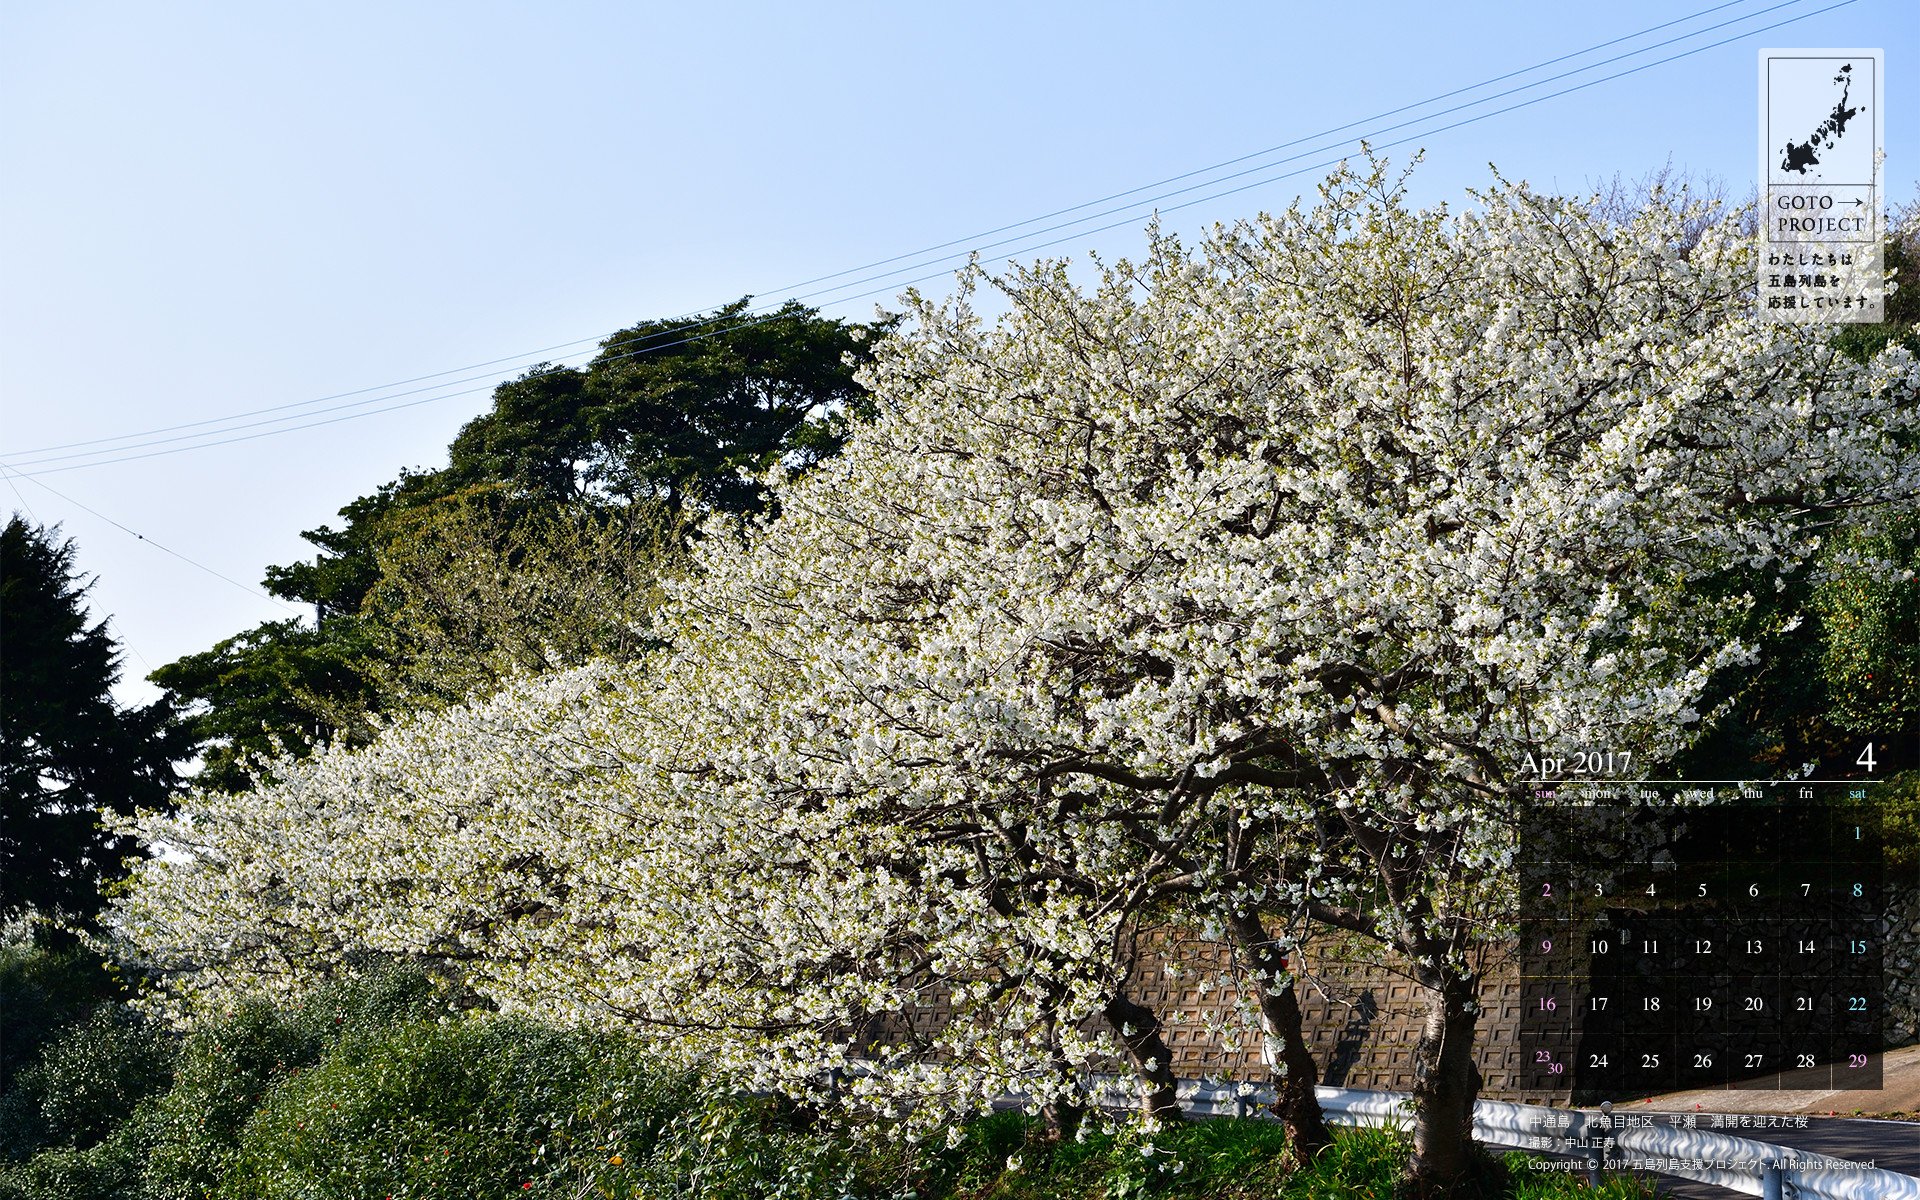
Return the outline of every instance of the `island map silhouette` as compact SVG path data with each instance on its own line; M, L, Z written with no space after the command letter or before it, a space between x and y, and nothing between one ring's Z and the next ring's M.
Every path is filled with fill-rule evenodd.
M1788 140L1780 170L1796 172L1803 175L1820 163L1819 152L1831 149L1837 139L1844 135L1849 121L1861 111L1860 107L1847 107L1852 79L1852 63L1843 64L1833 81L1841 86L1841 94L1832 111L1804 142L1798 143Z

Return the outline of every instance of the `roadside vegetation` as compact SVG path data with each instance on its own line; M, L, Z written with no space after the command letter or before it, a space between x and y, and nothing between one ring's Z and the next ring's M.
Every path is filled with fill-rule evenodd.
M6 528L0 979L0 1200L411 1200L428 1197L1014 1200L1513 1198L1596 1195L1520 1154L1491 1160L1468 1143L1479 954L1504 928L1504 834L1526 803L1510 775L1544 723L1696 779L1852 772L1863 739L1881 744L1896 866L1920 843L1920 704L1919 287L1896 293L1887 325L1841 333L1739 324L1751 270L1741 229L1658 189L1593 207L1503 184L1470 219L1410 210L1379 163L1329 179L1322 207L1238 227L1193 252L1164 237L1086 294L1057 263L966 281L1016 301L995 327L957 300L857 326L793 305L749 326L743 302L683 327L648 321L609 337L593 364L509 380L434 470L409 470L308 535L315 558L269 569L266 586L317 616L259 626L154 672L165 700L117 709L118 648L87 612L73 543L16 515ZM1414 963L1448 1038L1422 1044L1417 1129L1328 1132L1314 1099L1287 939L1311 921ZM1167 919L1229 945L1248 1026L1274 1033L1290 1072L1273 1120L1178 1118L1163 1019L1128 989L1128 929ZM938 1000L958 1015L918 1048L939 1070L838 1086L851 1036ZM1140 1113L1091 1111L1082 1083L1094 1063L1139 1075ZM1018 1080L1047 1113L982 1111ZM1907 270L1920 229L1910 208L1887 261ZM1651 1194L1617 1179L1605 1200Z
M656 1064L630 1037L551 1029L525 1020L461 1014L425 974L411 967L377 972L319 989L292 1006L246 1005L182 1037L160 1031L112 1001L92 976L106 973L83 953L36 950L16 943L0 953L0 996L16 1032L44 1031L0 1098L0 1200L476 1200L694 1197L733 1200L1389 1200L1406 1153L1405 1136L1381 1130L1341 1131L1305 1170L1295 1168L1280 1124L1252 1118L1150 1124L1093 1113L1073 1138L1052 1137L1040 1118L1014 1111L980 1117L914 1145L886 1137L886 1129L839 1127L788 1101L741 1096ZM1518 1154L1480 1164L1484 1194L1527 1200L1596 1196L1564 1173L1536 1171ZM1615 1181L1598 1200L1637 1200L1651 1192Z

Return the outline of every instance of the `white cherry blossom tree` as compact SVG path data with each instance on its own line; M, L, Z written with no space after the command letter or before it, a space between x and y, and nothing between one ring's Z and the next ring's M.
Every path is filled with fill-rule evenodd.
M671 648L631 668L592 668L397 727L365 751L324 753L247 796L202 796L134 828L180 852L142 865L117 910L122 935L201 997L338 967L357 949L442 957L493 1003L572 1019L625 1022L740 1079L929 1126L1012 1088L1065 1112L1084 1100L1085 1072L1113 1055L1133 1062L1150 1112L1171 1103L1164 1018L1126 992L1129 938L1146 922L1183 915L1238 946L1286 1071L1288 1124L1310 1150L1319 1127L1282 932L1302 915L1378 940L1409 964L1428 993L1409 1186L1442 1189L1467 1169L1480 953L1512 920L1511 840L1527 809L1518 766L1540 750L1611 747L1657 763L1699 734L1706 681L1752 655L1725 632L1761 589L1805 567L1827 525L1915 495L1915 362L1896 348L1863 367L1830 350L1817 329L1752 321L1752 243L1730 222L1699 232L1660 202L1620 226L1592 220L1581 204L1501 183L1468 212L1413 211L1381 168L1332 176L1318 206L1220 231L1195 252L1156 234L1142 263L1116 263L1084 290L1061 263L1038 263L998 280L1008 311L989 323L970 306L978 272L944 305L911 298L911 330L882 344L866 377L880 411L840 455L802 478L772 478L778 513L736 538L715 529L659 622Z

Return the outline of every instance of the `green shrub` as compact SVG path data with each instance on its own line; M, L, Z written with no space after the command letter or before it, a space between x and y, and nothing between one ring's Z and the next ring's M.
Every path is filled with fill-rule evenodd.
M912 1187L920 1159L914 1148L880 1137L861 1142L818 1126L809 1114L784 1102L736 1097L721 1093L706 1093L671 1122L647 1159L631 1164L623 1177L594 1179L608 1187L607 1195L644 1197L653 1200L675 1197L703 1200L840 1200L850 1197L907 1197L930 1194Z
M543 1028L523 1021L498 1019L448 1024L417 1022L344 1039L309 1071L288 1071L247 1126L216 1195L229 1198L458 1196L463 1198L572 1196L584 1177L604 1178L606 1185L631 1184L692 1092L689 1081L652 1070L622 1039Z
M171 1037L118 1007L102 1007L85 1024L71 1029L43 1048L40 1061L18 1073L6 1100L4 1118L14 1160L45 1147L86 1150L107 1139L134 1111L141 1102L164 1091L170 1085L175 1047Z
M452 1016L441 991L424 971L409 964L330 982L293 1006L277 1007L256 1000L189 1036L179 1057L172 1089L155 1104L144 1188L150 1200L202 1200L225 1179L247 1126L278 1082L316 1066L328 1049L345 1040L375 1038L415 1024L447 1020Z
M122 998L120 983L97 955L75 947L52 948L29 939L18 925L0 943L0 1163L23 1160L54 1140L41 1110L44 1074L33 1074L50 1045L86 1024L98 1008Z
M108 1138L86 1148L60 1147L44 1150L23 1163L0 1166L0 1200L144 1200L143 1167L148 1130L144 1118L149 1109L144 1103L130 1118L116 1126Z
M260 1002L247 1006L188 1039L177 1064L173 1088L155 1105L153 1146L146 1170L148 1191L155 1200L200 1200L220 1182L246 1125L279 1075L316 1062L325 1043L313 1032L288 1019L289 1015Z
M930 1155L918 1194L926 1198L967 1197L971 1200L1277 1200L1392 1200L1409 1150L1404 1134L1382 1129L1337 1129L1332 1143L1304 1169L1288 1170L1284 1132L1278 1124L1250 1119L1223 1119L1175 1125L1152 1133L1090 1120L1086 1134L1075 1141L1048 1144L1037 1121L1014 1113L1005 1113L968 1123L959 1147ZM1511 1154L1502 1159L1482 1158L1462 1192L1479 1200L1651 1200L1651 1191L1632 1180L1612 1179L1597 1193L1569 1173L1534 1170L1527 1155Z
M413 966L379 970L334 982L288 1008L254 1003L181 1040L140 1021L115 1002L120 988L96 958L77 950L52 951L9 944L0 953L0 1001L5 1003L7 1053L17 1062L0 1103L0 1161L18 1164L0 1168L0 1199L113 1196L122 1200L203 1200L224 1178L245 1127L279 1080L316 1064L329 1047L345 1039L375 1037L415 1023L447 1019L452 1013L432 979Z
M45 1046L68 1030L84 1023L98 1006L121 998L120 984L101 958L80 948L50 949L25 940L0 942L0 1034L0 1093L10 1093L15 1076L38 1061Z
M924 1196L974 1196L1010 1200L1139 1200L1149 1197L1223 1197L1271 1200L1288 1181L1285 1131L1277 1124L1249 1119L1178 1123L1150 1132L1126 1122L1111 1122L1091 1115L1075 1139L1050 1142L1039 1120L1009 1111L967 1123L958 1147L930 1154L919 1193ZM1344 1135L1329 1156L1348 1146ZM1329 1194L1325 1190L1309 1193L1317 1200Z
M410 1200L416 1198L567 1200L604 1196L651 1200L1160 1200L1387 1200L1406 1157L1404 1139L1389 1131L1345 1131L1306 1169L1290 1170L1282 1127L1255 1119L1176 1123L1158 1131L1090 1116L1078 1138L1051 1142L1035 1119L1007 1112L968 1122L953 1149L907 1146L870 1127L853 1136L784 1101L744 1098L659 1066L630 1037L547 1028L520 1019L461 1018L429 975L403 966L336 981L293 1006L247 1005L178 1042L99 1002L85 1023L45 1040L0 1104L0 1143L39 1151L0 1165L0 1200ZM1597 1196L1566 1173L1534 1170L1525 1155L1483 1163L1474 1186L1483 1194L1521 1200L1590 1200ZM40 995L58 998L73 961L14 957L0 967L48 973ZM1640 1200L1650 1193L1629 1181L1612 1181L1596 1200Z

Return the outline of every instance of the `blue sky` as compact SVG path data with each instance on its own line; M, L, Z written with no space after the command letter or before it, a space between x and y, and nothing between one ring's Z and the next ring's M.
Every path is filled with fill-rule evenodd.
M1764 45L1885 48L1889 194L1909 199L1920 176L1920 6L1909 0L1747 0L1620 4L999 4L132 5L12 0L0 8L0 458L33 472L88 461L19 453L304 402L603 335L637 320L691 312L930 245L973 235L1346 124L1672 21L1662 30L1346 132L1348 137L1626 54L1626 59L1375 137L1427 155L1412 187L1420 202L1459 201L1490 172L1565 191L1672 163L1748 192L1755 169L1756 51ZM454 431L487 405L487 388L534 356L429 382L468 381L402 397L402 387L339 399L426 403L272 437L7 480L0 499L74 535L135 675L286 611L252 590L266 566L309 554L297 535L407 466L437 466ZM1323 171L1276 179L1284 166L1162 204L1265 181L1167 214L1181 232L1284 206ZM996 251L1064 238L1045 254L1135 251L1149 202ZM1730 44L1445 131L1438 127L1729 38ZM1290 167L1315 166L1352 148L1335 135L1257 161L1310 150ZM834 315L870 316L872 297L829 305ZM898 284L898 274L821 299ZM248 586L234 587L158 546Z

